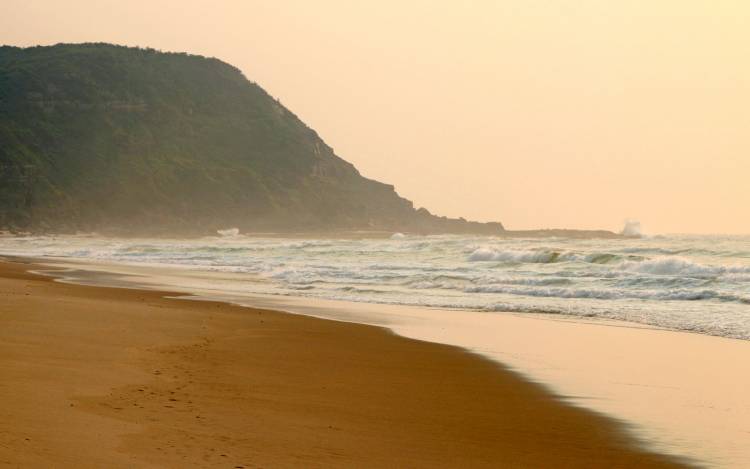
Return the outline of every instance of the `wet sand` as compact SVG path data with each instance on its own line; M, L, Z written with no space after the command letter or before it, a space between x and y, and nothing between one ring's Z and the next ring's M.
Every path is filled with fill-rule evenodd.
M638 448L614 420L563 404L543 388L490 361L454 347L405 339L380 328L210 302L169 299L161 292L70 285L25 272L32 266L8 262L0 265L0 465L14 467L577 467L681 467L679 462Z

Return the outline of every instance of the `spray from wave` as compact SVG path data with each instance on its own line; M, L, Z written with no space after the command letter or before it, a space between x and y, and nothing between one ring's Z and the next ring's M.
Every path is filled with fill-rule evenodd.
M621 232L622 235L629 237L633 237L637 238L642 236L642 232L641 223L637 220L631 219L627 219Z

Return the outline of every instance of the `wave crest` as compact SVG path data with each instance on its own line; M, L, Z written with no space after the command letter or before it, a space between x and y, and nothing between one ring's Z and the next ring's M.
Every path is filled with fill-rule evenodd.
M697 263L681 257L658 257L656 258L637 262L633 261L626 261L621 264L621 269L629 271L657 275L695 277L699 278L714 277L720 276L726 274L739 274L750 273L750 267L744 266L716 266Z
M543 250L533 251L511 250L504 250L500 251L489 248L476 248L468 257L468 261L472 262L483 261L517 262L520 263L550 263L558 261L562 253L555 251L549 251Z

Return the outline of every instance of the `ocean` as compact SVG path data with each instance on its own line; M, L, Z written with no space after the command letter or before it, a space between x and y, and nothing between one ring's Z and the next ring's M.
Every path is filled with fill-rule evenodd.
M547 313L576 317L615 319L665 328L739 339L750 340L750 236L701 236L671 235L609 240L546 238L520 239L468 236L414 236L397 233L385 239L303 239L245 236L230 228L213 237L194 239L126 239L85 236L0 237L0 254L90 260L139 265L161 266L198 271L232 273L247 281L235 281L225 287L232 291L216 293L294 296L363 302L492 312ZM213 283L205 287L221 290L222 286Z

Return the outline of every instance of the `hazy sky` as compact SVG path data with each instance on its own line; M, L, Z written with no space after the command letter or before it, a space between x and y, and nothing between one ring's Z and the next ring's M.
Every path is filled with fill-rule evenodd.
M344 158L355 164L365 176L394 184L400 194L438 214L504 222L508 228L565 227L619 229L626 217L639 219L647 232L721 232L750 233L750 3L746 0L643 0L351 1L316 1L0 0L0 44L25 45L99 41L215 56L239 67L316 130Z

